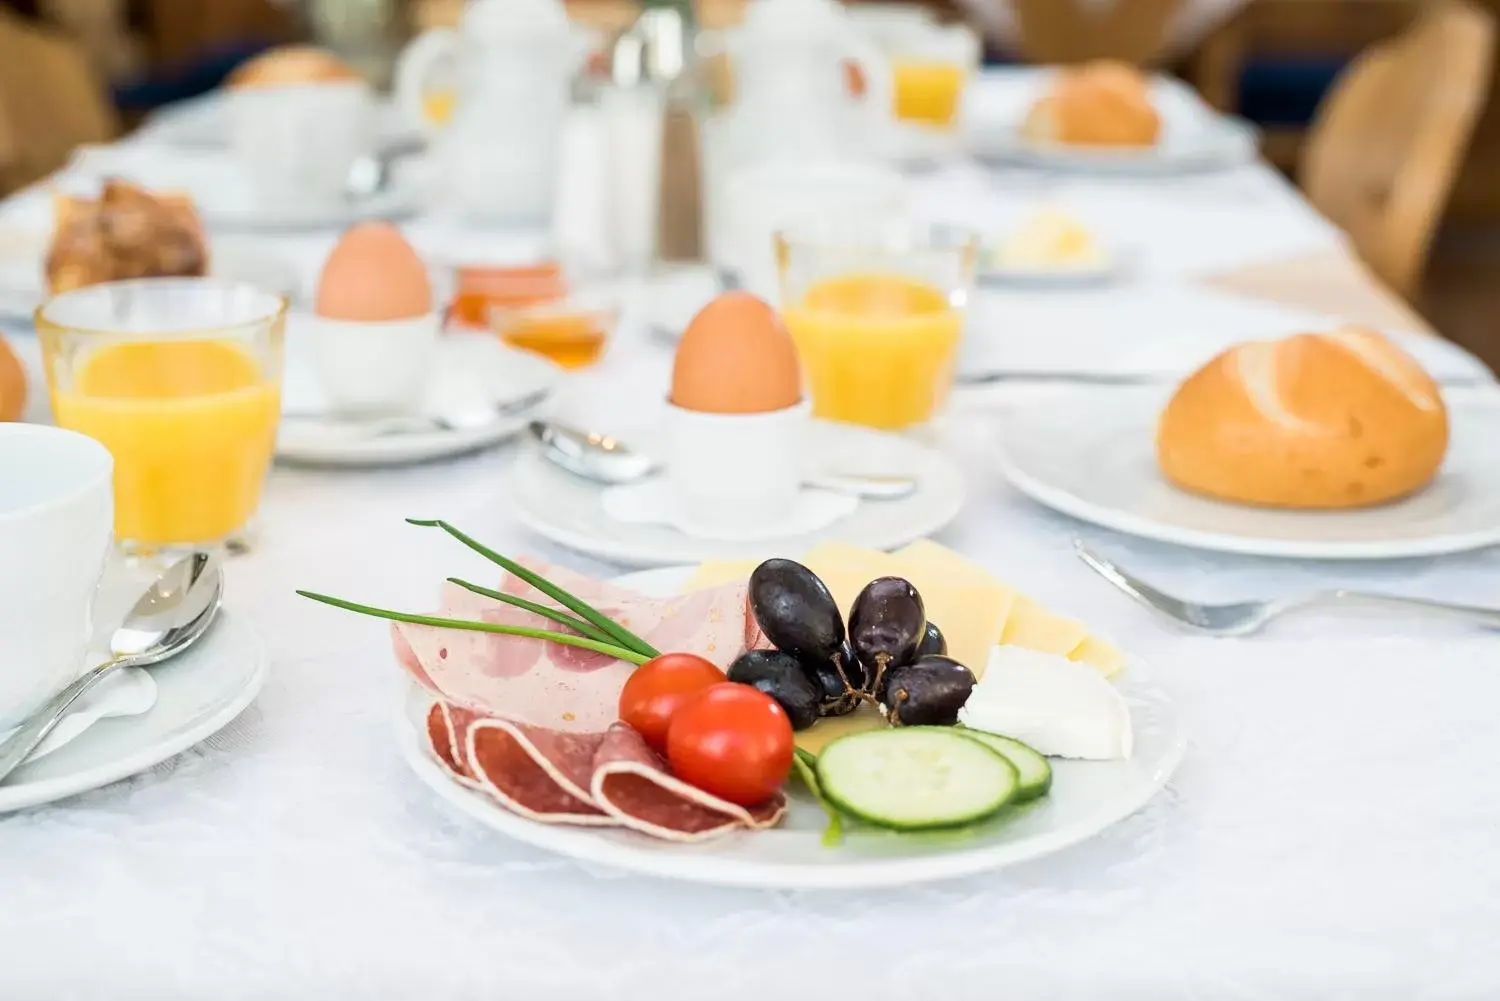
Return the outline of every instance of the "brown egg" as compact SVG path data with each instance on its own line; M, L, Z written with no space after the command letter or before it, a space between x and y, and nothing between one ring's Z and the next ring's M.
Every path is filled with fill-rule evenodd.
M27 390L25 374L19 359L6 343L3 336L0 336L0 422L19 420L26 404Z
M369 222L347 229L324 263L316 297L315 312L325 318L348 321L371 322L411 319L432 312L433 296L426 267L411 246L394 226L384 222Z
M801 379L794 343L776 312L762 300L741 291L721 295L699 312L687 328L678 344L673 371L670 401L675 406L694 411L731 414L765 413L793 406L801 399Z

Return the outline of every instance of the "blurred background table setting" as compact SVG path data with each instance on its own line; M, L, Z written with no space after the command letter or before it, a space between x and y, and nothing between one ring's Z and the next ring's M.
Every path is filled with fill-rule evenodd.
M1490 0L216 0L211 4L38 1L0 4L0 567L0 655L28 666L0 688L0 753L84 671L133 642L202 629L158 667L130 666L80 700L0 790L0 930L17 950L0 963L0 996L91 996L172 983L186 996L284 996L289 992L660 996L659 970L692 994L975 992L1001 976L1029 995L1295 994L1337 983L1357 992L1480 997L1499 989L1485 843L1495 812L1474 785L1500 751L1488 714L1497 636L1480 613L1500 603L1500 396L1493 314L1500 236L1490 160L1499 155ZM718 587L770 556L802 559L836 582L909 573L982 652L1041 656L1104 687L1141 739L1105 772L1055 754L1057 794L1007 832L860 841L813 853L825 800L802 798L783 827L685 847L603 827L549 827L442 756L476 755L423 722L400 665L433 691L453 664L383 627L299 596L360 595L388 608L427 609L437 580L490 600L495 569L461 550L433 553L433 526L587 589ZM1324 595L1253 637L1214 640L1142 609L1137 582L1203 604ZM909 930L899 961L826 965L891 920ZM103 973L54 965L79 932L96 939ZM1353 590L1429 602L1371 611L1333 593ZM560 661L565 694L605 678ZM205 924L186 887L201 901L246 900ZM184 567L213 568L193 592Z

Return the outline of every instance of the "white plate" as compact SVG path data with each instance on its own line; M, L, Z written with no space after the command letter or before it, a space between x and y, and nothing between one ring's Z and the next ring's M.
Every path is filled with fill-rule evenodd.
M511 475L513 512L523 525L552 542L612 563L642 567L679 565L720 558L747 558L779 552L800 552L824 540L836 539L868 548L891 549L931 534L945 526L960 512L966 491L960 468L942 452L903 436L876 432L855 426L816 421L811 426L809 456L815 465L819 456L837 457L836 468L865 474L914 476L919 483L915 492L902 500L862 502L851 514L815 532L783 538L739 542L699 539L667 526L620 523L606 515L600 497L605 488L561 470L530 447L519 456ZM646 454L662 454L652 435L632 435Z
M521 431L561 383L562 371L542 356L505 347L491 334L447 334L441 339L425 413L472 412L477 408L542 394L544 398L523 410L497 416L493 422L478 427L366 437L351 436L345 429L306 419L284 420L279 428L276 459L296 464L344 467L374 467L420 462L464 454L493 446ZM283 404L288 412L319 411L324 406L306 345L297 336L297 324L289 322Z
M1228 504L1198 497L1172 487L1158 471L1154 453L1155 422L1169 397L1168 389L1097 387L1062 391L1008 413L1003 426L1002 466L1009 481L1026 495L1055 510L1116 531L1189 547L1260 556L1313 559L1381 559L1441 555L1500 544L1500 393L1449 393L1451 445L1443 470L1432 485L1409 499L1361 511L1286 511Z
M976 280L983 285L1022 288L1040 290L1078 288L1105 284L1120 279L1127 269L1127 255L1120 251L1103 248L1100 260L1083 264L1020 267L988 263L998 258L998 252L988 251L985 256L986 266L977 271Z
M229 146L228 104L221 91L213 91L203 96L174 103L152 113L138 131L155 144L179 147L190 150L221 149ZM384 101L378 105L376 115L377 143L383 147L403 145L420 138L419 132L408 124L392 103Z
M432 699L413 683L408 688L396 723L402 754L421 780L447 801L486 826L525 843L578 860L663 877L711 884L769 889L859 889L920 883L984 872L1051 854L1091 837L1135 812L1163 788L1181 759L1187 745L1176 710L1164 691L1151 681L1143 664L1131 663L1120 686L1129 706L1136 747L1131 760L1107 762L1053 761L1054 781L1050 795L1032 806L960 834L898 835L866 828L847 829L842 845L831 849L820 844L826 817L816 803L794 785L786 820L772 831L738 833L694 846L671 844L625 830L569 827L536 823L507 811L492 800L453 781L427 749L424 720ZM615 583L651 594L674 594L692 571L678 567L627 575Z
M972 135L970 143L971 152L978 159L1059 171L1138 175L1155 175L1226 169L1255 161L1258 151L1258 133L1248 123L1225 117L1195 117L1190 120L1164 121L1161 139L1151 147L1093 147L1027 140L1020 135L1018 123L1013 121Z
M0 318L31 324L36 310L46 299L45 260L52 238L51 231L19 231L0 229ZM246 242L243 238L209 237L209 272L211 276L232 281L243 281L295 301L303 296L302 281L293 265L261 244Z
M102 719L65 746L16 770L0 787L0 813L36 806L91 790L147 770L211 737L235 719L254 699L266 676L268 661L262 640L245 618L224 610L206 637L184 655L151 671L158 693L156 705L144 715Z
M140 145L85 147L76 152L60 182L67 189L91 193L105 177L123 178L157 191L178 191L190 196L205 226L210 229L273 232L343 229L354 223L372 219L398 219L414 214L421 205L420 186L405 170L394 170L389 188L358 202L331 201L323 204L305 205L268 203L257 195L249 170L226 152L171 150Z

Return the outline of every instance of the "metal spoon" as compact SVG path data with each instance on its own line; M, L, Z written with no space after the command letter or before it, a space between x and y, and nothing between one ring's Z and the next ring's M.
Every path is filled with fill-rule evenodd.
M90 670L64 688L0 744L0 784L25 761L65 715L70 706L103 679L123 667L151 667L184 652L206 633L220 608L224 581L217 557L206 553L195 553L170 565L137 601L123 623L111 636L111 659Z
M659 467L651 457L634 450L615 437L575 429L552 421L534 420L528 424L530 435L540 444L542 455L560 467L583 478L607 485L619 485L641 480ZM881 476L858 474L829 473L807 478L804 485L872 500L892 500L904 498L916 491L916 478L902 476Z
M344 181L344 196L349 202L356 203L382 193L391 183L394 163L398 160L422 151L424 143L410 139L358 157L351 165Z

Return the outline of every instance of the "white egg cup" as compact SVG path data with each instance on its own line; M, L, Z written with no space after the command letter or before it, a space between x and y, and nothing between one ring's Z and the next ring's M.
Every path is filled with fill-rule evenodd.
M771 525L788 516L796 505L803 478L803 444L807 439L810 408L805 401L781 410L750 414L709 413L681 408L668 403L665 423L667 479L678 499L684 528L705 536Z
M410 319L386 321L348 321L316 316L310 330L317 375L332 411L340 417L369 417L408 414L420 409L427 391L442 324L441 314L435 311Z

